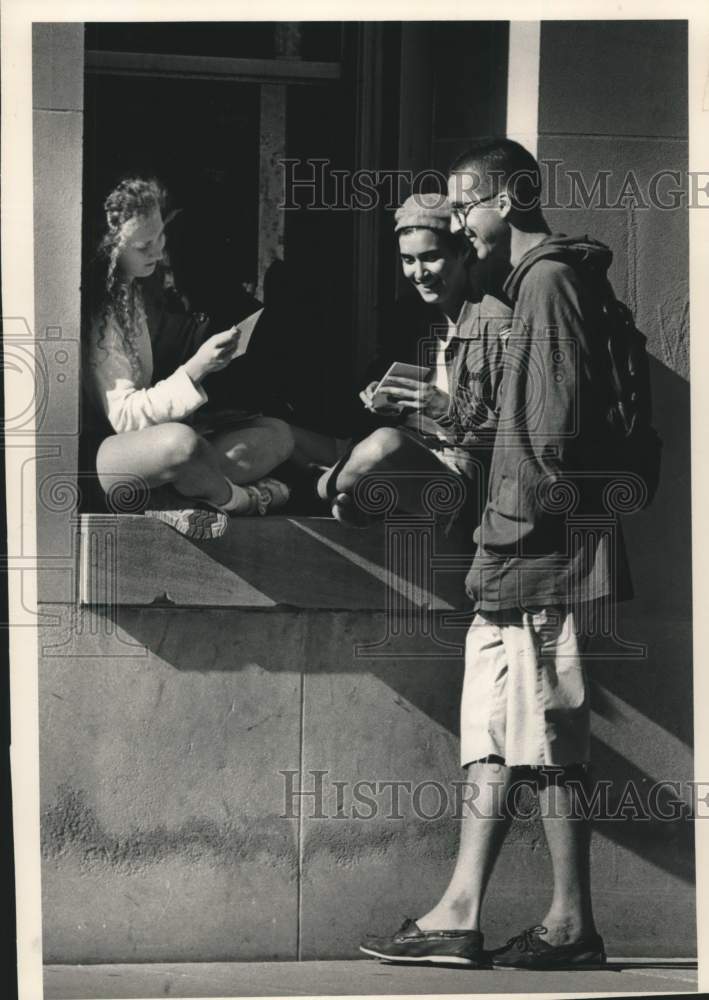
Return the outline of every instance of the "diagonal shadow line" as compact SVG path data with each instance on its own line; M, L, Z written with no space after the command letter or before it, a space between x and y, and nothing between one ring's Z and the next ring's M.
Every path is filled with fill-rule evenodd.
M451 734L458 735L458 708L462 683L462 666L459 660L404 661L393 660L358 665L390 688L399 700L403 699ZM694 841L692 823L685 819L669 822L652 819L648 822L639 820L598 821L595 827L597 833L687 884L694 882ZM165 630L162 619L174 611L157 612L147 610L121 613L121 626L135 638L177 669L193 672L199 660L194 644L185 638L193 630L186 620L181 638ZM593 775L598 779L608 778L614 782L609 795L619 797L628 782L632 781L642 797L657 779L687 781L691 776L667 774L652 776L599 738L594 738L592 746ZM223 627L223 613L196 609L181 613L200 623L200 631L215 634ZM292 669L292 659L279 657L264 638L259 644L259 665L266 670ZM210 658L208 670L234 671L233 648L226 642L226 655ZM315 673L352 672L353 664L339 664L335 671L329 663L307 660L307 671ZM293 613L271 611L261 613L291 618Z
M650 661L621 662L612 660L593 662L589 672L593 688L593 707L601 715L613 722L614 712L612 700L602 694L604 689L612 696L626 703L645 716L655 725L691 749L693 745L693 679L692 624L690 620L670 622L655 618L644 621L642 639L649 645ZM672 670L664 669L667 663L672 663Z
M463 597L463 573L457 565L438 574L434 595L387 566L384 532L347 532L330 518L275 518L268 524L233 525L225 538L198 545L178 540L166 525L146 524L143 518L132 519L141 524L121 525L119 539L121 546L117 587L126 606L149 606L156 596L168 594L183 615L207 613L204 607L264 608L299 613L307 608L320 612L393 612L404 614L404 629L420 614L422 634L434 623L437 637L454 645L436 652L436 642L419 642L415 635L401 649L384 642L374 653L369 649L354 663L340 661L339 668L373 668L377 656L385 664L399 657L410 671L414 658L427 662L456 659L463 646L457 633L458 622L469 618L471 606ZM620 635L627 640L642 641L650 650L650 660L613 660L613 648L591 664L592 678L680 740L691 743L692 699L691 619L633 613L632 604L619 619ZM434 552L442 560L463 560L465 542L457 538L442 539L436 536ZM426 621L428 598L434 600L437 609L461 608ZM283 669L274 656L270 658L268 669Z
M672 875L690 884L695 881L693 823L688 819L668 821L653 818L648 820L599 820L594 823L594 831ZM405 672L406 685L393 683L392 670L384 667L370 667L370 672L444 728L455 735L459 734L458 708L462 683L462 671L453 666L444 673L442 665L415 664ZM670 773L653 776L596 736L592 736L592 778L612 780L614 784L609 793L610 813L617 809L624 790L630 781L638 791L643 802L650 788L659 781L681 781L685 790L692 775ZM669 790L659 795L659 807L669 814L672 794Z
M594 821L593 827L595 832L669 874L691 885L695 884L695 846L694 823L685 814L683 818L672 820L611 819ZM692 775L669 774L653 777L634 764L626 757L597 738L592 736L592 779L610 778L614 782L610 797L611 809L617 808L625 787L630 781L640 793L639 800L645 804L648 791L658 781L680 781L685 789ZM658 796L658 807L669 814L671 809L672 792L668 790Z
M671 875L689 884L695 881L694 854L694 833L692 821L685 818L669 821L652 818L648 821L631 819L600 819L594 822L594 831L600 835ZM458 709L462 684L462 670L451 667L444 674L442 665L415 664L405 671L405 686L393 682L392 670L384 667L370 667L370 672L444 728L455 735L459 734ZM648 791L658 781L679 781L686 788L692 774L665 774L653 776L596 736L592 736L592 780L611 780L613 784L609 791L610 814L618 809L624 790L630 781L639 792L641 802L645 802ZM659 807L669 814L672 792L668 790L659 795Z
M344 557L354 566L369 574L387 587L396 591L399 596L412 603L417 607L421 607L433 600L433 595L419 586L398 574L386 565L379 565L338 542L315 531L304 523L289 519L290 523L339 555ZM438 606L452 611L454 606L438 597Z

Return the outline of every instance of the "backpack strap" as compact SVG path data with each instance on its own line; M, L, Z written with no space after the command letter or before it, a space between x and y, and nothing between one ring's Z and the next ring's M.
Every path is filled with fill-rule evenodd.
M584 366L588 380L595 383L597 379L608 379L608 386L614 400L622 405L625 396L623 384L612 347L613 332L622 321L634 326L631 313L617 298L606 273L586 264L574 253L565 248L541 245L537 256L525 263L520 274L520 281L539 260L551 260L568 265L575 272L592 307L589 317L593 324L589 331L582 325L578 331L578 339L582 349ZM621 417L626 421L626 415L623 411ZM594 330L599 336L593 338Z

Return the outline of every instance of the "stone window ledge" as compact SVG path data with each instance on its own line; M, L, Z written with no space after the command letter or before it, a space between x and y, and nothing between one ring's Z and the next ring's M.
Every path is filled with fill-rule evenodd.
M462 583L471 558L471 543L430 520L399 518L365 530L348 529L328 517L274 516L231 520L227 533L220 539L198 542L185 538L161 522L138 515L83 514L79 521L79 604L92 606L282 608L395 611L427 606L435 612L468 608Z

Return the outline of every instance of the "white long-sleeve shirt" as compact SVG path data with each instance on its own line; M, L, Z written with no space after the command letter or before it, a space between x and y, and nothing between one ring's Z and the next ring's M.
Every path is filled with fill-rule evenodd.
M106 324L94 324L91 333L89 349L89 372L94 396L114 429L118 433L143 429L150 426L185 419L208 400L204 390L193 382L183 366L178 367L172 375L152 386L153 358L148 326L142 303L138 303L136 310L136 327L134 340L137 364L133 363L125 347L122 334L114 318L110 315Z

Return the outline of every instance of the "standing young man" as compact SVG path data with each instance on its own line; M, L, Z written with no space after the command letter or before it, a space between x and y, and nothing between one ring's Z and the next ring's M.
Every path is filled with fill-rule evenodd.
M476 537L477 553L465 584L477 611L468 635L461 712L461 754L469 782L479 788L474 810L463 816L457 862L450 882L438 904L416 921L408 920L393 936L366 939L363 952L387 959L532 969L595 966L605 962L604 944L595 927L590 891L590 829L579 800L589 758L589 696L581 654L594 614L628 591L623 547L616 526L608 528L607 460L610 437L605 415L610 391L601 329L600 299L612 253L599 242L552 235L540 210L541 181L538 162L520 144L501 138L469 150L451 166L448 191L453 210L452 230L462 230L481 260L496 260L510 267L504 290L515 312L503 362L499 420L490 473L488 498ZM510 785L519 775L534 783L553 867L553 897L539 923L517 935L490 956L484 952L479 920L486 886L510 820L507 804Z

